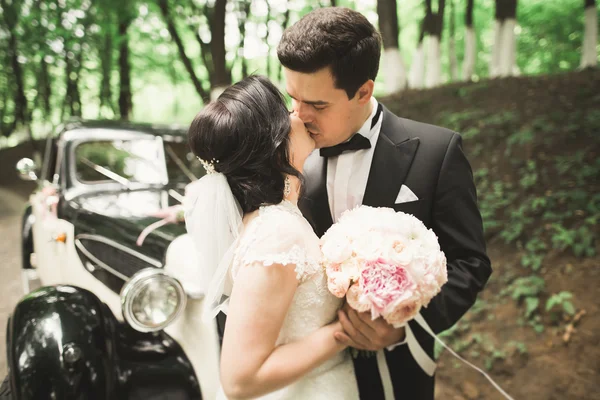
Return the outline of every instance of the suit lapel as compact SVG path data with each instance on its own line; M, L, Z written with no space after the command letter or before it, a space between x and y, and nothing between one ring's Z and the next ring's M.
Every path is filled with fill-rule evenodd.
M389 207L393 205L402 185L405 181L419 145L419 137L411 138L400 120L384 106L383 118L381 131L375 149L363 200L363 204L375 207ZM333 223L329 205L326 183L327 179L327 158L322 158L316 150L306 162L304 172L307 178L305 194L299 201L299 207L306 218L311 224L317 235L321 237Z
M305 195L299 201L299 207L306 218L311 224L317 235L321 237L325 232L333 223L329 205L326 183L327 179L327 159L320 156L318 151L314 151L305 164L304 175L309 178L306 183Z
M419 137L411 138L402 124L401 120L384 107L382 127L375 149L363 200L364 205L376 207L389 207L393 205L402 185L405 181L419 144Z

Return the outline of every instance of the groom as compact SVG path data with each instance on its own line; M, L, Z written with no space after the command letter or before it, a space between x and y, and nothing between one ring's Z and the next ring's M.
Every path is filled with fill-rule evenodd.
M436 334L448 329L471 307L491 274L490 262L486 254L482 225L470 166L463 152L460 135L446 129L398 117L374 99L373 89L379 66L381 37L371 23L361 14L348 8L318 8L286 30L278 47L278 57L284 68L287 91L293 100L293 107L305 124L320 150L313 153L305 165L306 187L305 196L299 206L320 237L347 210L361 204L379 207L388 207L413 215L434 231L447 258L448 282L421 314ZM434 378L427 375L415 361L405 341L405 328L395 329L380 318L372 322L369 313L358 313L346 306L339 316L347 334L337 338L358 349L373 350L385 349L385 359L396 399L425 400L434 399ZM355 367L362 399L384 399L384 392L375 356L355 359ZM433 358L434 340L418 324L411 322L410 327L422 349Z

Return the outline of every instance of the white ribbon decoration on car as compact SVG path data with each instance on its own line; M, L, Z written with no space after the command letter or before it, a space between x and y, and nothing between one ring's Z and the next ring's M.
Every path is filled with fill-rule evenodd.
M406 323L405 329L408 347L413 357L417 363L426 374L430 376L434 375L436 368L436 363L425 351L418 342L408 323ZM482 370L460 356L455 352L440 339L436 335L429 326L421 314L417 314L414 319L423 329L454 356L483 375L507 400L514 400L511 396L504 391L491 377ZM379 370L384 391L384 396L385 400L395 400L391 377L385 357L384 350L377 351L377 363Z

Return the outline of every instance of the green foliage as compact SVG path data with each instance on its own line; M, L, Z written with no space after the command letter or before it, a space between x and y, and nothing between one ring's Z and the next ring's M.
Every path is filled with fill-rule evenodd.
M561 250L571 249L576 256L584 256L591 257L595 255L594 237L590 229L587 224L571 229L566 228L559 224L554 223L552 227L554 231L551 238L554 248ZM591 219L590 222L593 221L595 226L595 219Z
M6 38L11 34L16 38L20 64L23 68L27 113L34 127L47 128L60 122L72 113L88 118L118 117L119 76L119 48L125 41L129 45L132 93L134 101L134 120L187 123L202 105L186 69L182 64L178 47L169 31L158 2L141 0L92 2L85 0L67 0L56 2L29 2L13 0L3 2L5 9L0 10L0 37ZM518 5L517 65L523 74L544 74L576 69L579 63L583 30L582 8L579 0L519 0ZM270 60L273 67L269 71L272 79L280 80L275 51L288 6L289 23L293 23L317 6L310 2L271 3L264 0L254 1L249 15L241 11L244 0L229 0L226 30L226 67L232 71L234 81L241 79L244 54L248 71L265 74ZM168 1L183 48L193 63L193 69L206 89L211 83L212 47L201 45L212 40L208 13L214 2L203 0L184 2ZM494 38L494 1L475 1L474 15L477 49L475 80L487 77ZM0 40L0 130L6 135L14 119L16 90L8 40ZM423 0L398 1L400 20L400 46L405 63L410 66L417 44L424 12ZM509 147L527 143L535 133L547 131L535 124L521 132L499 129L512 124L514 111L501 111L490 115L480 114L482 126L487 124L487 130L474 126L462 131L466 139L481 134L512 132ZM464 58L464 5L456 3L456 32L454 36L459 64ZM355 8L377 25L376 3L339 0L338 5ZM489 82L477 82L473 85L456 87L456 99L468 100L489 88ZM593 111L581 116L595 132L600 128L600 112ZM446 7L443 39L448 41L450 12ZM442 54L443 76L449 77L449 57ZM587 99L597 94L582 87L580 96ZM119 32L119 22L130 22L126 35ZM240 25L245 27L246 40L240 41ZM450 117L447 126L455 125L461 117ZM376 90L381 91L386 83L378 78ZM442 43L443 53L448 47ZM323 0L321 6L330 4Z
M507 288L503 290L503 293L509 294L511 298L517 301L528 298L536 297L541 293L542 293L545 287L545 283L544 279L538 276L532 275L531 276L523 277L517 279Z
M557 306L561 308L561 311L569 315L575 315L575 308L570 300L572 299L573 295L571 292L566 291L562 291L549 297L546 303L545 307L546 311L550 311L554 310Z
M525 246L526 251L521 258L521 264L522 266L530 268L535 271L538 271L542 265L544 254L547 248L547 244L538 237L534 237L528 241Z
M526 166L526 167L522 173L521 177L519 181L520 184L523 189L528 189L534 186L538 181L538 175L536 166L536 162L533 160L528 160Z
M484 116L484 113L480 110L474 109L469 110L465 110L461 112L454 112L442 113L439 117L439 124L452 130L457 131L463 131L463 123L471 121L476 120Z

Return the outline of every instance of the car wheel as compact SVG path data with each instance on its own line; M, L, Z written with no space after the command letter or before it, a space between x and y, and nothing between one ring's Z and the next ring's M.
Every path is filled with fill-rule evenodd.
M0 399L3 400L12 400L12 391L9 383L8 376L6 376L4 380L0 386Z

